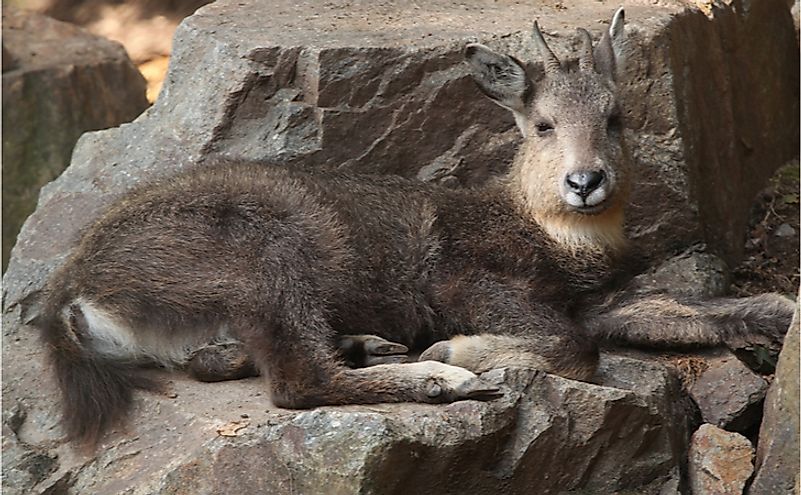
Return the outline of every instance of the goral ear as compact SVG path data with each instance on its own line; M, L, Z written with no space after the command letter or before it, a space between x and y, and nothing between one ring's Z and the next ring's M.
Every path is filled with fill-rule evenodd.
M624 69L625 59L624 52L626 39L625 28L625 12L621 6L615 13L610 24L609 28L603 35L594 51L595 66L599 73L603 74L612 81L617 81Z
M508 55L500 54L481 44L472 43L467 45L464 52L466 60L469 62L474 80L482 92L499 105L512 111L519 128L525 136L525 109L533 93L533 84L528 76L522 63L515 58Z

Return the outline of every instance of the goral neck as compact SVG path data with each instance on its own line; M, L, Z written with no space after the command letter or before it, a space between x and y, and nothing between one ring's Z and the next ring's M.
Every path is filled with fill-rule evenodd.
M535 178L526 177L519 170L509 176L506 184L511 190L511 194L522 214L530 218L540 226L543 231L558 246L569 252L590 251L599 254L603 253L613 255L625 249L627 243L624 233L624 213L622 200L618 199L604 211L595 215L589 215L563 210L560 204L550 208L546 203L552 196L545 196L540 192Z

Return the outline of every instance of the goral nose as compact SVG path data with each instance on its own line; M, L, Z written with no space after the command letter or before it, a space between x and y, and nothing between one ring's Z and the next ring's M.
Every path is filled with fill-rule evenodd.
M582 171L569 174L566 176L565 181L568 189L573 192L579 195L582 199L586 199L590 194L601 186L606 179L606 174L601 170L596 171Z

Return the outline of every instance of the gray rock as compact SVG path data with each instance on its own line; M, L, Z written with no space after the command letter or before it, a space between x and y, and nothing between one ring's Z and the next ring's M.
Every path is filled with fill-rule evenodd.
M799 448L799 374L799 313L797 307L795 316L787 335L779 359L774 380L768 392L759 436L756 465L756 476L749 490L749 495L779 495L799 493L799 481L801 477L798 470Z
M38 0L26 3L26 8L31 8L50 17L81 26L92 33L118 42L125 46L127 52L136 65L161 56L168 56L170 51L172 35L180 20L192 14L196 9L213 0L139 0L131 2L121 2L114 0Z
M693 495L741 495L746 483L753 473L753 465L754 449L748 439L737 433L728 432L710 424L704 424L693 434L689 452L689 464L688 468L690 483Z
M58 176L68 165L73 147L82 132L112 127L132 120L147 107L144 80L120 45L92 35L76 27L36 14L3 7L3 65L2 82L4 98L3 109L3 164L2 263L4 271L17 234L27 216L34 211L40 187Z
M704 421L730 431L745 432L760 421L763 402L769 385L763 378L752 371L735 356L726 350L716 356L705 360L706 369L695 379L689 390L690 395L698 405Z
M681 254L668 259L661 264L638 276L632 282L639 292L648 292L661 291L677 296L696 298L703 298L718 297L726 294L731 282L731 274L727 265L719 256L701 251L694 247Z
M57 459L42 448L32 448L19 442L13 430L4 424L3 426L2 441L3 464L2 483L3 489L15 490L22 489L17 493L24 493L25 487L31 487L46 480L55 470L58 465Z
M773 234L778 237L792 237L796 235L795 229L787 223L783 223L778 226Z

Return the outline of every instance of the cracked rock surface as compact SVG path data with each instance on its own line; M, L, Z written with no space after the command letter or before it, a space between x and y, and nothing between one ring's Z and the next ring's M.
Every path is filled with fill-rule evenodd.
M737 433L727 431L710 424L703 424L692 436L689 454L689 478L693 495L741 495L746 483L753 473L754 449L748 439Z
M799 442L801 431L799 424L799 354L799 331L801 324L798 305L779 358L775 378L769 389L765 403L765 411L760 429L758 446L756 454L756 474L748 492L749 495L781 495L799 493L801 478L797 463L801 449Z
M760 376L752 371L730 351L723 351L717 356L711 357L705 361L706 368L695 380L690 388L689 393L699 407L704 421L729 431L746 432L758 422L762 414L762 406L769 384Z

